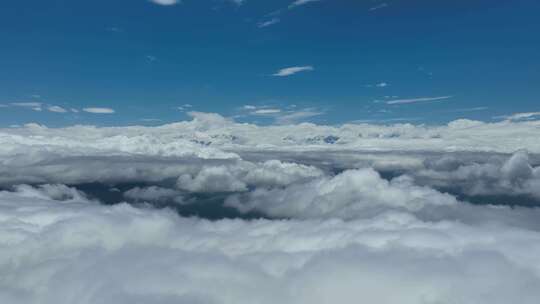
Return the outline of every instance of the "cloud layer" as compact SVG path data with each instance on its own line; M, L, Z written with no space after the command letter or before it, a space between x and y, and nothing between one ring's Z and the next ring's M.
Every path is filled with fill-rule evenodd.
M212 303L438 303L536 303L540 295L540 144L537 140L539 121L504 121L492 124L462 119L443 126L346 124L342 126L326 126L307 123L265 127L240 123L213 113L190 112L191 121L153 127L140 126L101 128L86 125L52 129L32 123L19 128L0 129L0 303L8 303ZM274 109L246 106L247 111Z

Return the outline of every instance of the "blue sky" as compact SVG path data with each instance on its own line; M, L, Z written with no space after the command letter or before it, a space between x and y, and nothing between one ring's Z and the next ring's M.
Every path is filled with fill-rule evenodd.
M382 123L405 122L436 124L462 118L492 121L513 113L540 111L540 35L539 2L531 0L502 1L332 0L307 1L255 0L186 0L173 4L171 0L150 1L146 0L46 1L0 1L0 127L35 122L51 126L82 124L108 125L159 124L188 119L188 111L214 112L243 121L264 124L309 121L317 123L336 124L354 121Z

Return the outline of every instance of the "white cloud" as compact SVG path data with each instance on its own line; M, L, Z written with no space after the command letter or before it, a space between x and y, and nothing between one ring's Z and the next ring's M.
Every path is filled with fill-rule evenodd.
M389 6L387 3L381 3L381 4L374 6L369 9L369 11L373 11L385 8Z
M296 66L292 67L284 68L273 74L273 76L282 77L293 75L300 72L307 71L312 71L315 69L311 66Z
M465 213L474 215L475 223L450 218L444 209L430 210L443 218L426 220L407 212L386 212L377 216L345 221L335 218L316 220L285 219L279 220L221 220L217 221L180 217L169 210L140 209L124 204L105 206L87 198L82 192L60 185L46 185L41 187L19 186L12 191L0 191L0 271L8 280L0 280L0 300L4 303L18 304L27 303L131 303L135 301L153 303L326 303L330 300L337 303L449 303L536 304L540 294L540 235L537 223L538 211L459 204ZM347 184L338 184L343 190Z
M53 105L54 106L49 106L48 105L47 110L51 112L61 113L65 113L68 111L62 107Z
M272 18L272 19L265 21L260 22L256 25L260 28L262 28L270 26L276 24L280 22L280 19L278 18Z
M385 103L390 105L403 104L417 103L420 102L439 101L449 99L453 97L454 96L441 96L439 97L425 97L421 98L405 99L399 99L386 101Z
M280 109L270 108L267 108L263 109L258 109L252 112L252 114L257 115L263 115L278 114L282 112Z
M313 117L319 116L324 114L324 112L316 110L317 109L304 109L296 111L291 111L277 117L276 118L276 123L282 125L286 125L295 124L297 123Z
M148 0L156 4L160 5L169 6L167 5L172 5L176 4L180 2L179 0Z
M404 124L386 125L318 125L310 123L282 126L261 126L236 122L213 113L189 112L193 120L153 127L111 127L77 126L51 129L34 123L15 128L0 129L0 187L0 215L0 303L168 303L404 303L450 303L537 304L540 293L540 208L536 207L540 186L540 143L538 139L539 120L488 122L461 120L438 126ZM451 189L465 195L501 194L514 197L523 196L533 205L517 207L472 204L449 193ZM192 217L183 217L173 211L181 208L233 212L250 212L251 218L215 219L203 218L195 211ZM95 200L89 183L113 191L106 194L131 203L108 204ZM309 112L305 109L294 112L283 110L277 116ZM272 108L255 106L244 109L249 112ZM65 185L84 185L72 188Z
M494 118L501 118L512 121L526 120L530 120L535 119L540 116L540 112L527 112L523 113L516 113L511 115L503 116L499 116Z
M16 102L14 103L10 103L11 106L22 107L31 109L35 111L42 111L42 103L38 102Z
M86 112L96 114L111 114L115 113L115 110L111 108L95 107L90 107L86 108L83 108L83 111Z
M322 0L296 0L287 7L290 9L307 4L320 1Z

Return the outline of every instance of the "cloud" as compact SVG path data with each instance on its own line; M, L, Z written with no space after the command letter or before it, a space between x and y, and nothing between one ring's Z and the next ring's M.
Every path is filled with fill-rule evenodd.
M457 203L454 197L440 193L429 188L422 188L413 185L411 180L406 178L398 178L389 182L381 178L378 173L371 169L346 171L332 178L325 177L303 184L298 184L282 189L258 189L246 195L239 195L233 196L227 201L227 205L237 208L243 212L256 210L274 217L313 218L329 218L356 219L364 217L372 217L380 213L390 210L400 210L417 211L423 208L426 204L453 205Z
M283 77L293 75L300 72L307 71L312 71L315 69L311 66L294 66L296 67L292 67L284 68L273 74L272 76Z
M271 19L266 21L262 21L257 24L257 25L259 28L263 28L276 24L280 22L280 19L278 18L273 18Z
M277 117L276 118L276 123L282 125L286 125L295 124L297 123L313 117L319 116L324 114L325 113L321 111L317 111L316 109L301 109L303 110L294 111L290 111L284 114Z
M252 112L253 115L265 115L278 114L282 112L281 109L267 108L263 109L258 109Z
M133 188L123 193L123 197L136 201L151 202L167 200L171 199L178 203L183 203L182 192L178 191L178 190L159 187L157 186L152 186L143 188L137 187Z
M531 120L536 119L539 115L540 117L540 112L527 112L523 113L516 113L511 115L503 116L498 116L494 118L501 118L512 121L527 120Z
M191 120L151 127L138 126L122 127L75 126L63 128L50 128L36 124L0 129L0 303L6 303L225 303L460 303L537 303L540 296L540 196L540 144L538 140L539 120L484 122L461 119L439 126L406 124L378 125L369 124L321 125L310 123L263 126L237 122L217 114L191 111ZM294 119L316 114L316 109L283 109L274 116L295 115ZM246 111L277 109L247 105ZM517 198L524 199L528 204L513 204Z
M292 9L296 7L311 3L320 1L322 0L296 0L287 7L290 9Z
M62 107L58 106L54 106L55 105L51 106L48 106L47 109L48 111L53 112L60 113L64 113L68 112L67 110Z
M148 0L156 4L161 5L167 6L172 5L174 5L181 2L178 0Z
M42 106L43 104L39 102L17 102L13 103L10 103L11 106L22 107L31 109L35 111L42 111Z
M96 114L111 114L115 113L115 110L110 108L94 107L90 107L86 108L83 108L83 111L86 112Z
M381 9L386 8L389 6L387 3L381 3L381 4L374 6L369 9L369 11L373 11Z
M539 231L534 224L539 211L462 205L463 209L478 216L474 224L458 220L424 220L408 212L387 212L377 216L345 221L334 218L315 220L288 219L274 220L209 220L181 217L169 210L138 208L124 204L109 206L102 205L75 189L60 185L45 185L40 187L19 186L10 191L0 191L0 269L3 276L11 279L0 282L0 301L13 304L26 303L131 303L135 301L157 303L193 302L198 303L327 303L329 299L341 303L369 302L414 304L419 303L485 303L504 304L512 302L532 304L540 297L540 262ZM513 219L516 225L500 222L497 218Z
M404 104L418 103L420 102L439 101L449 99L453 97L454 96L441 96L439 97L426 97L422 98L404 99L399 99L386 101L385 103L389 105Z

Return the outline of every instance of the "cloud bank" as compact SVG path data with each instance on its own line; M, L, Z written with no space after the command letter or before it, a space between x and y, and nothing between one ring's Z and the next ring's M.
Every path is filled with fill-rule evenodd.
M18 128L0 129L0 303L8 303L242 303L461 303L536 303L540 295L540 165L539 121L532 120L489 123L461 119L442 126L346 124L338 127L307 123L272 126L242 124L213 113L189 112L193 120L154 127L112 127L76 126L54 129L32 123ZM264 109L249 105L247 111Z

